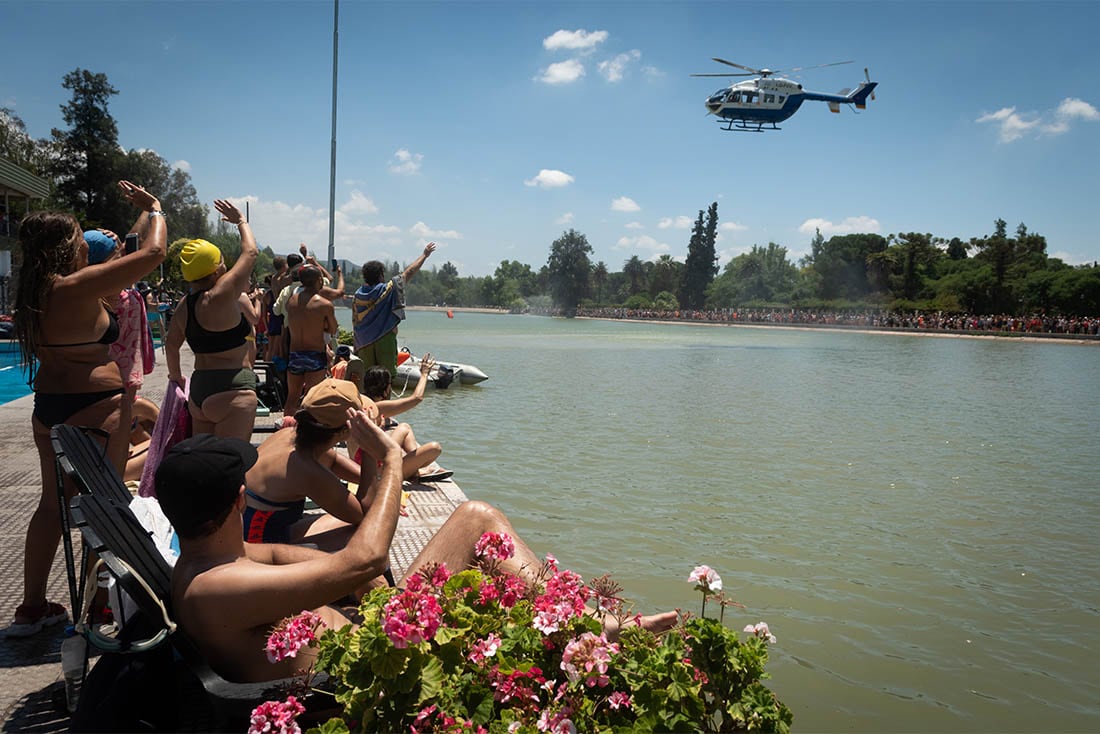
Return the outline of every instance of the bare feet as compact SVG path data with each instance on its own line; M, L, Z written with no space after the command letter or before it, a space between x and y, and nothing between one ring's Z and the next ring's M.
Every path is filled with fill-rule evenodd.
M679 614L676 610L650 615L637 615L626 620L624 625L628 626L636 624L653 633L658 634L673 629L679 618ZM604 617L603 628L606 638L610 641L616 641L619 635L620 627L618 621L615 617L609 615Z

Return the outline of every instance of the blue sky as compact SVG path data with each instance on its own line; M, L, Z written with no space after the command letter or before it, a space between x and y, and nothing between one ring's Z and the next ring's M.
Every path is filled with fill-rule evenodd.
M825 233L922 231L949 238L987 235L998 217L1047 236L1049 252L1075 264L1100 260L1100 243L1092 219L1100 198L1100 47L1095 42L1099 3L932 3L342 2L340 6L340 41L336 248L338 257L410 261L428 239L440 243L433 264L452 261L463 275L490 275L502 259L545 265L552 241L570 226L586 235L597 259L615 271L631 256L684 258L694 216L713 201L719 202L721 264L756 244L779 243L796 258L807 250L815 227ZM38 138L61 126L62 76L77 67L105 73L120 93L110 102L124 148L149 148L189 171L201 199L248 199L258 240L285 254L303 240L322 255L327 249L333 15L331 2L7 2L0 2L0 45L7 70L0 96ZM702 104L723 80L691 78L690 73L723 71L712 55L760 68L789 68L851 59L856 63L796 74L807 89L830 92L857 85L866 66L881 85L865 113L832 115L822 103L808 103L776 133L722 132Z

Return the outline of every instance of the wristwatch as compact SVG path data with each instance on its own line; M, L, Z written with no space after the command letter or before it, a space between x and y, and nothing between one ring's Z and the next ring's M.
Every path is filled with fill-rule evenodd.
M162 217L167 218L167 215L161 210L152 210L147 213L149 218L158 216Z

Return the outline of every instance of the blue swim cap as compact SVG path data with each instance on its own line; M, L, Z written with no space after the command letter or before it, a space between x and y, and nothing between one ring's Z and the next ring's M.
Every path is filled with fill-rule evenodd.
M109 236L97 230L84 231L84 238L89 248L88 259L88 264L98 264L107 260L117 247L117 243Z

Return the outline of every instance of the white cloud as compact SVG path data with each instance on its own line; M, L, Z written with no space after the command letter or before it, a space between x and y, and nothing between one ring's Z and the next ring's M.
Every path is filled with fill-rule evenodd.
M1080 118L1086 120L1094 121L1100 119L1100 111L1090 104L1082 100L1075 98L1066 98L1060 104L1056 111L1057 115L1064 118Z
M800 233L812 235L819 229L822 235L827 238L834 235L842 235L856 233L876 233L880 231L881 226L877 219L867 216L847 217L837 224L822 218L813 218L805 220L799 228Z
M184 172L191 172L191 164L187 161L182 159L176 161L171 164L172 168L177 169Z
M734 222L724 222L719 224L719 229L725 232L744 231L749 228L745 225Z
M630 229L637 230L644 229L644 225L637 221L633 221L625 224L624 226L626 229Z
M1016 107L1006 107L995 112L983 115L975 121L979 123L995 122L999 129L999 140L1003 143L1011 142L1020 138L1027 132L1039 125L1039 121L1035 119L1026 119L1016 112Z
M247 202L253 231L261 247L270 246L278 255L297 251L298 242L305 242L318 256L327 256L328 230L328 208L315 208L301 204L263 200L255 195L228 198L244 211ZM347 200L338 207L335 216L335 247L337 256L357 263L372 259L409 262L418 254L399 226L369 220L367 215L377 214L378 210L371 200L360 192L354 190Z
M581 78L585 75L585 70L583 64L574 58L564 61L552 64L546 68L536 80L547 84L556 85L566 84L574 82Z
M623 196L613 200L610 207L612 211L625 212L633 212L640 211L641 208L635 201L628 197Z
M642 71L646 78L651 81L665 77L666 73L654 66L650 65L642 66Z
M422 164L423 154L417 153L412 153L405 148L401 148L395 152L394 157L391 159L388 170L393 173L401 175L413 175L419 173Z
M338 211L342 211L346 214L375 214L379 211L373 200L365 196L360 190L354 190L350 192L348 201L340 207Z
M562 29L557 31L543 40L543 47L548 50L573 50L590 51L609 37L608 31L599 31L589 32L583 29L572 31Z
M631 62L636 61L641 58L641 52L635 49L628 52L620 54L611 59L600 62L598 65L599 72L604 76L607 81L612 83L621 81L627 67Z
M645 251L651 253L655 257L661 254L670 252L670 248L668 244L659 241L647 235L641 235L636 237L621 237L615 245L615 249L630 249L638 251Z
M564 187L574 182L574 177L562 171L554 169L541 169L534 178L524 181L524 184L529 187L554 188L559 188Z
M419 221L409 229L409 232L425 240L436 240L459 239L463 238L462 234L455 230L434 230L422 221Z
M667 229L671 228L680 229L691 229L693 221L690 217L681 215L674 218L670 218L666 217L659 220L657 225L659 229Z
M1087 264L1091 264L1096 261L1096 257L1089 257L1061 250L1050 253L1050 257L1059 259L1069 265L1075 266Z
M1100 121L1100 112L1092 105L1080 99L1070 97L1063 100L1057 108L1039 113L1018 113L1015 107L1006 107L978 117L976 123L996 123L1000 143L1010 143L1022 138L1029 133L1034 132L1040 135L1060 135L1069 131L1072 123L1078 121Z
M571 212L566 212L559 217L555 222L556 224L561 225L565 225L573 223L574 219L574 214Z

